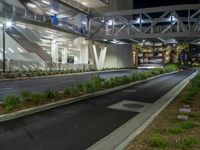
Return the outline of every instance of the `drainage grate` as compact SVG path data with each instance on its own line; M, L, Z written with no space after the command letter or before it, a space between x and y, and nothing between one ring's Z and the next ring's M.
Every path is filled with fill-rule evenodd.
M152 104L140 102L138 101L122 100L122 101L108 107L110 109L121 110L126 111L139 112L143 112L151 106Z

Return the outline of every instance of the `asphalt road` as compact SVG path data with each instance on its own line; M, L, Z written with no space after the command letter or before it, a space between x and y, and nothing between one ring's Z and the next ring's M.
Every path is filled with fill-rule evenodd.
M0 149L3 150L84 150L92 145L138 114L138 112L124 110L111 109L107 107L125 100L141 102L151 104L157 100L163 95L184 79L190 75L193 71L190 70L170 75L165 76L140 84L133 86L129 88L94 98L88 99L88 100L72 104L62 107L50 110L40 113L10 121L6 122L0 124Z
M52 91L58 90L56 91L64 90L65 87L68 87L81 82L85 82L89 80L92 76L99 74L97 73L91 73L87 74L82 74L72 75L60 76L45 78L38 78L21 80L9 81L0 81L0 102L3 101L3 97L4 97L7 95L15 94L16 95L25 90L29 90L33 92L44 92L48 90L54 90ZM99 73L100 77L105 78L109 78L115 76L130 75L130 73L134 70L126 70L122 71L115 71Z

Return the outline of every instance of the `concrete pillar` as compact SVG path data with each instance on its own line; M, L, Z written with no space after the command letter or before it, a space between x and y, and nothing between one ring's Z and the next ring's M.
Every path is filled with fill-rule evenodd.
M107 50L107 47L101 47L100 50L100 56L98 57L96 45L92 45L92 51L94 59L94 63L97 69L100 70L98 69L103 69L105 61L106 54Z
M100 52L99 61L99 66L100 68L98 69L103 69L105 61L106 54L107 50L107 47L102 47Z
M63 47L62 54L62 64L67 64L67 56L68 48L66 46L64 49Z
M54 63L58 63L58 52L59 48L58 44L56 40L52 40L51 47L51 52L52 62Z
M133 65L134 67L138 67L138 55L136 51L133 51L132 53L132 57Z
M83 64L88 64L89 59L88 46L89 45L82 45L81 50L80 54L81 52L80 56L81 62Z

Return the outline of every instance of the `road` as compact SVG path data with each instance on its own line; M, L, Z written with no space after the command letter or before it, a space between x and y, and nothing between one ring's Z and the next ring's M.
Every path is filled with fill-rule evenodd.
M118 104L125 100L131 101L142 102L148 105L152 104L184 79L190 75L193 71L189 70L187 71L181 72L174 74L168 75L133 86L129 88L93 98L87 100L62 107L50 110L25 117L6 122L0 124L0 142L1 150L71 150L84 150L92 145L138 114L140 112L127 110L120 110L120 108L110 108L110 106L117 103Z
M8 81L0 81L0 102L3 101L3 97L4 97L7 95L15 94L16 95L25 90L29 90L33 92L44 92L48 90L58 91L63 90L64 90L65 87L71 86L81 82L85 82L89 80L92 76L99 74L97 73L91 73L87 74L83 73L85 74L68 75L64 76L60 76L44 78L35 78L22 80ZM109 78L115 76L130 75L133 70L125 70L121 71L117 71L105 72L99 73L100 77L105 78Z

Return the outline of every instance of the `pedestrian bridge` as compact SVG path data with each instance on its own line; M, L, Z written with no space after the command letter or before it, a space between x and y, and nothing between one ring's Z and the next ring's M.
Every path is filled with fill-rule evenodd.
M114 43L123 44L123 42L140 42L144 40L158 41L166 43L187 42L200 42L200 4L191 4L189 5L185 5L169 6L150 8L120 11L112 12L101 14L101 16L97 15L90 18L89 24L90 28L89 33L89 38L94 40Z

